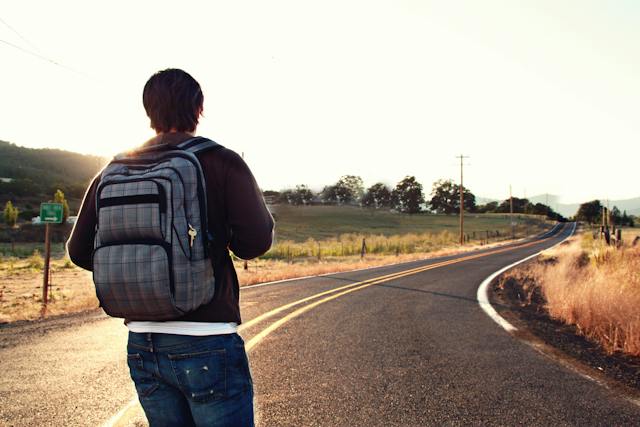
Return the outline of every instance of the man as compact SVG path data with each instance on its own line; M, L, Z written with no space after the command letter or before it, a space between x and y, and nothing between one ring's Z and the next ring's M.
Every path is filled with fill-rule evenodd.
M215 278L215 294L210 302L179 318L166 321L124 321L129 329L128 363L140 402L151 426L189 426L193 425L238 426L253 425L253 392L251 378L243 341L236 331L241 321L239 307L239 284L229 251L244 259L256 258L271 247L274 222L266 206L261 192L250 170L241 157L229 149L219 147L197 155L203 170L207 194L207 219L214 237L211 256ZM157 136L146 142L144 146L159 144L176 145L193 137L203 109L204 98L199 84L191 75L179 69L167 69L154 74L144 86L143 104ZM99 174L88 188L68 244L69 257L78 266L92 271L92 255L96 226L96 188L100 179Z

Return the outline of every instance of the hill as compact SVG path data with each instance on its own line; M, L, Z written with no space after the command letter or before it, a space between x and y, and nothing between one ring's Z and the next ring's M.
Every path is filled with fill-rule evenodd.
M579 203L571 204L564 204L559 202L559 197L554 195L540 195L529 198L532 203L545 203L561 214L566 217L573 217L577 212L580 205ZM640 214L640 197L635 198L618 200L609 200L608 204L610 208L617 207L621 212L626 211L630 215L636 215ZM603 205L607 205L607 200L600 200ZM591 200L586 200L583 202L587 202Z
M57 149L36 149L23 147L4 141L0 141L0 202L3 207L7 200L11 200L22 212L21 218L27 220L39 209L39 203L51 199L56 189L61 189L69 201L72 212L76 211L80 201L89 182L106 162L106 159Z
M555 211L568 218L573 217L579 209L580 203L569 204L560 202L560 196L549 194L542 194L527 198L532 204L541 203L550 207ZM608 203L612 209L616 205L621 212L626 210L628 215L640 215L640 197L620 200L610 200ZM476 197L476 202L480 205L495 201L501 202L501 200L481 197ZM602 204L607 205L607 200L600 200ZM583 202L587 202L591 200L586 200Z

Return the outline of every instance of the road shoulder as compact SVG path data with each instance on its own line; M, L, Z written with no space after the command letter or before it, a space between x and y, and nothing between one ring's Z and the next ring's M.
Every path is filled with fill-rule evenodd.
M489 300L498 313L517 328L515 336L556 361L616 392L640 405L640 358L618 353L609 355L598 345L581 336L574 325L568 325L551 318L544 306L545 300L538 287L532 292L525 292L524 286L533 284L519 281L512 277L505 278L500 276L489 285Z

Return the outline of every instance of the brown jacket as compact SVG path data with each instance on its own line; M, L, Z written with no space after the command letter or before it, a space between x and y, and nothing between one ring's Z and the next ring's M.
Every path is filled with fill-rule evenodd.
M207 193L208 223L214 238L213 264L216 281L215 295L211 302L176 320L210 322L232 322L241 323L239 304L239 285L236 273L229 253L229 249L237 256L244 259L251 259L261 255L269 249L272 242L274 221L266 206L261 192L250 170L244 161L237 153L225 148L220 148L202 153L199 157L205 178ZM99 175L93 180L86 193L77 220L68 243L69 256L76 265L88 270L92 270L92 255L96 225L95 192L99 179ZM192 137L187 133L168 133L154 138L143 145L164 143L175 145Z

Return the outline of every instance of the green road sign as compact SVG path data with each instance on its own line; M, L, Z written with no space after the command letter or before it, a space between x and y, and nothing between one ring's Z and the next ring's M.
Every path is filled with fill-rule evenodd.
M49 223L62 223L63 215L63 205L59 203L41 203L40 210L40 218L42 222Z

